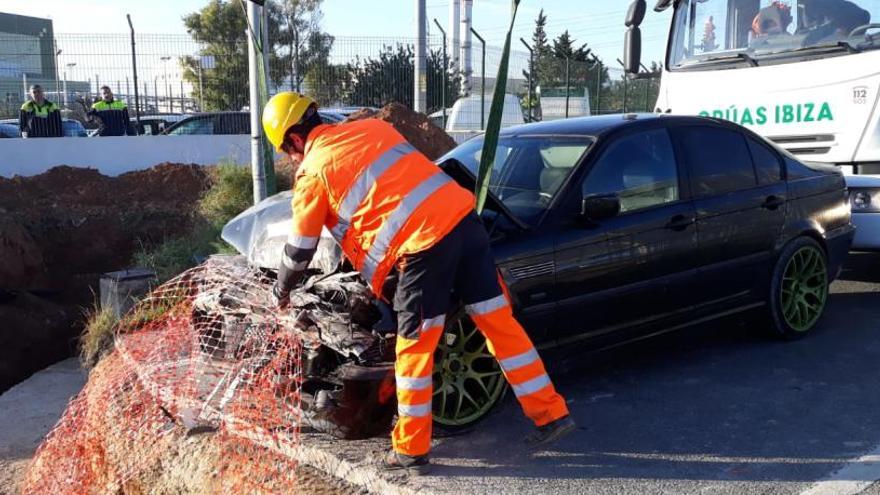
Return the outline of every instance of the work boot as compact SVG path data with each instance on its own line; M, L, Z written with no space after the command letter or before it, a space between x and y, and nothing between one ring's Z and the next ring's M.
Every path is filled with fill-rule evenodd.
M563 417L545 425L537 427L533 433L526 437L526 444L534 447L546 445L552 443L575 430L576 425L569 415Z
M383 456L382 461L382 469L386 471L395 471L402 470L410 474L420 475L427 474L430 469L430 464L428 455L416 456L409 456L392 450Z

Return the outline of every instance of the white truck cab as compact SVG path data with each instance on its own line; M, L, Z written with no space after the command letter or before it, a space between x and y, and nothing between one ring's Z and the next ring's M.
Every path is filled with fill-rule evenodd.
M805 160L840 165L845 174L865 176L856 181L848 178L854 222L858 229L853 249L880 249L880 71L880 0L659 0L654 10L660 12L672 8L672 17L656 112L708 116L736 122L758 133ZM627 19L627 69L637 68L640 49L639 25L645 13L645 0L633 1Z

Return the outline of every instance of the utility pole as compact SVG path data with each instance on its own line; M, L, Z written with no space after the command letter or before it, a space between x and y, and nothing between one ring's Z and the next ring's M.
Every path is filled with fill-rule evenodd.
M259 78L258 58L263 56L258 50L255 37L263 35L264 31L262 27L262 7L253 2L248 2L247 9L249 27L246 33L248 44L249 85L251 138L251 162L253 182L253 199L255 205L267 197L266 179L261 142ZM263 39L261 45L267 42Z
M472 10L473 0L462 0L461 27L461 35L463 39L461 47L460 62L462 69L462 96L467 96L471 93L473 72L472 65L472 40L471 36L472 32Z
M460 20L461 0L449 0L449 11L448 28L450 37L447 52L451 54L450 66L450 70L454 73L459 70L460 54Z
M443 124L443 128L446 129L447 119L447 96L446 94L448 62L447 53L447 36L446 32L435 17L434 22L442 34L443 41L442 56L443 67L441 75L441 100Z
M427 77L427 73L426 46L427 42L426 31L426 0L415 0L416 4L416 47L415 54L414 101L414 111L422 113L427 113L426 89Z
M534 103L533 84L533 72L535 71L534 60L534 49L522 38L519 39L525 47L530 52L529 60L528 83L528 112L529 122L533 122L533 107Z

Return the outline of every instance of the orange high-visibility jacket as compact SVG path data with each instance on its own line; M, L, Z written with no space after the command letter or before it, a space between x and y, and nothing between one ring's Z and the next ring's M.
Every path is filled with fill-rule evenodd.
M305 156L298 173L292 202L293 216L293 231L288 243L302 253L310 251L309 260L318 242L323 226L327 226L346 256L379 296L388 274L400 256L424 251L444 237L474 208L475 200L473 194L460 186L432 162L409 144L389 123L376 119L368 119L349 123L319 126L312 131L305 149Z

